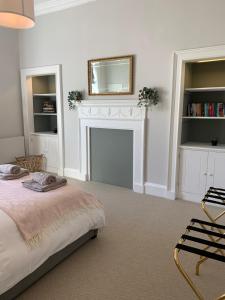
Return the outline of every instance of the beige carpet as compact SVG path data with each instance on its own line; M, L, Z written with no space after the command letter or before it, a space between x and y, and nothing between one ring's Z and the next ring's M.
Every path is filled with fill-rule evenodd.
M17 299L22 300L57 300L61 299L76 300L143 300L147 299L162 300L187 300L195 299L192 292L178 272L173 262L173 248L191 217L198 217L205 218L198 205L190 202L180 201L171 201L149 196L137 194L125 189L97 183L81 183L75 182L88 191L95 193L105 206L107 225L99 235L98 239L90 241L39 281ZM217 262L209 261L202 266L202 275L196 280L208 300L225 292L224 264ZM192 273L195 279L194 270L195 259L190 255L184 255L188 270Z

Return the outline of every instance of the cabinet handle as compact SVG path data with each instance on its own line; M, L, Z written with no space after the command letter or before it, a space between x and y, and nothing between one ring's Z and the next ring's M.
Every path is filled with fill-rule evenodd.
M205 176L207 176L207 173L202 174Z
M212 175L214 174L209 174L210 177L214 176Z

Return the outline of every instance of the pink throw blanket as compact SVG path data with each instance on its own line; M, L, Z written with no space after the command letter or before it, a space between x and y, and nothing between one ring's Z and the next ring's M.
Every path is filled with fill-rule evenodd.
M40 193L29 190L23 187L21 182L25 178L11 181L0 181L0 209L4 211L7 215L13 219L24 239L30 245L37 243L41 238L43 233L48 229L54 228L60 224L60 222L65 222L66 218L70 216L74 217L79 214L85 213L89 209L98 208L102 208L101 203L95 199L95 197L71 185L67 185L59 189L44 193ZM29 175L26 179L26 180L31 179Z

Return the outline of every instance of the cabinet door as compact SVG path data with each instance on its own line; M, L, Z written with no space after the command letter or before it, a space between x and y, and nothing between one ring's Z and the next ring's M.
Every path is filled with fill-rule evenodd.
M48 142L46 137L37 135L31 135L30 140L30 155L38 155L42 154L46 155L48 151Z
M33 135L32 135L31 134L30 143L30 154L33 155L38 155L43 154L45 158L43 164L43 169L49 172L57 173L58 171L58 137L56 136Z
M211 152L209 153L208 166L207 187L207 190L211 185L212 187L225 188L225 153L219 152Z
M179 177L180 175L179 184L179 189L181 193L195 194L199 196L199 201L203 195L204 197L206 187L207 177L207 171L208 151L199 151L186 149L182 149L180 155L180 170Z
M58 171L58 140L57 136L52 136L51 138L49 135L48 140L48 153L46 154L47 162L47 170L50 172L57 173Z

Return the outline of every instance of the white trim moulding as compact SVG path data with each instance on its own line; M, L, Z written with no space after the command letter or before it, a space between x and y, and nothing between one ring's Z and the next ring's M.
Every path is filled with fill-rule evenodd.
M84 181L87 179L84 176L83 177L79 169L65 168L64 169L64 176L74 179L81 180L79 181Z
M23 115L24 132L25 142L25 153L28 155L31 147L30 142L31 133L33 133L33 115L31 105L32 101L31 100L33 96L31 87L33 82L31 80L32 76L45 75L55 74L56 86L57 108L57 112L58 120L57 118L58 128L58 135L57 133L58 141L59 156L58 167L58 175L63 175L64 165L64 132L63 125L64 127L63 114L63 107L62 84L62 65L53 65L51 66L46 66L34 68L21 69L21 85L22 93Z
M85 4L89 2L93 2L97 0L47 0L47 1L35 4L35 15L38 16L55 12L67 9L73 7Z
M189 62L193 62L201 60L218 59L225 57L225 45L209 47L177 51L174 54L174 60L173 83L173 99L171 109L171 126L170 139L169 164L167 190L172 194L179 197L177 187L178 180L179 160L179 148L181 141L181 128L182 118L183 104L184 84L185 68L185 64Z
M145 194L154 196L164 198L170 200L174 200L175 198L175 194L169 191L168 192L166 185L162 185L150 182L146 182L145 185Z

